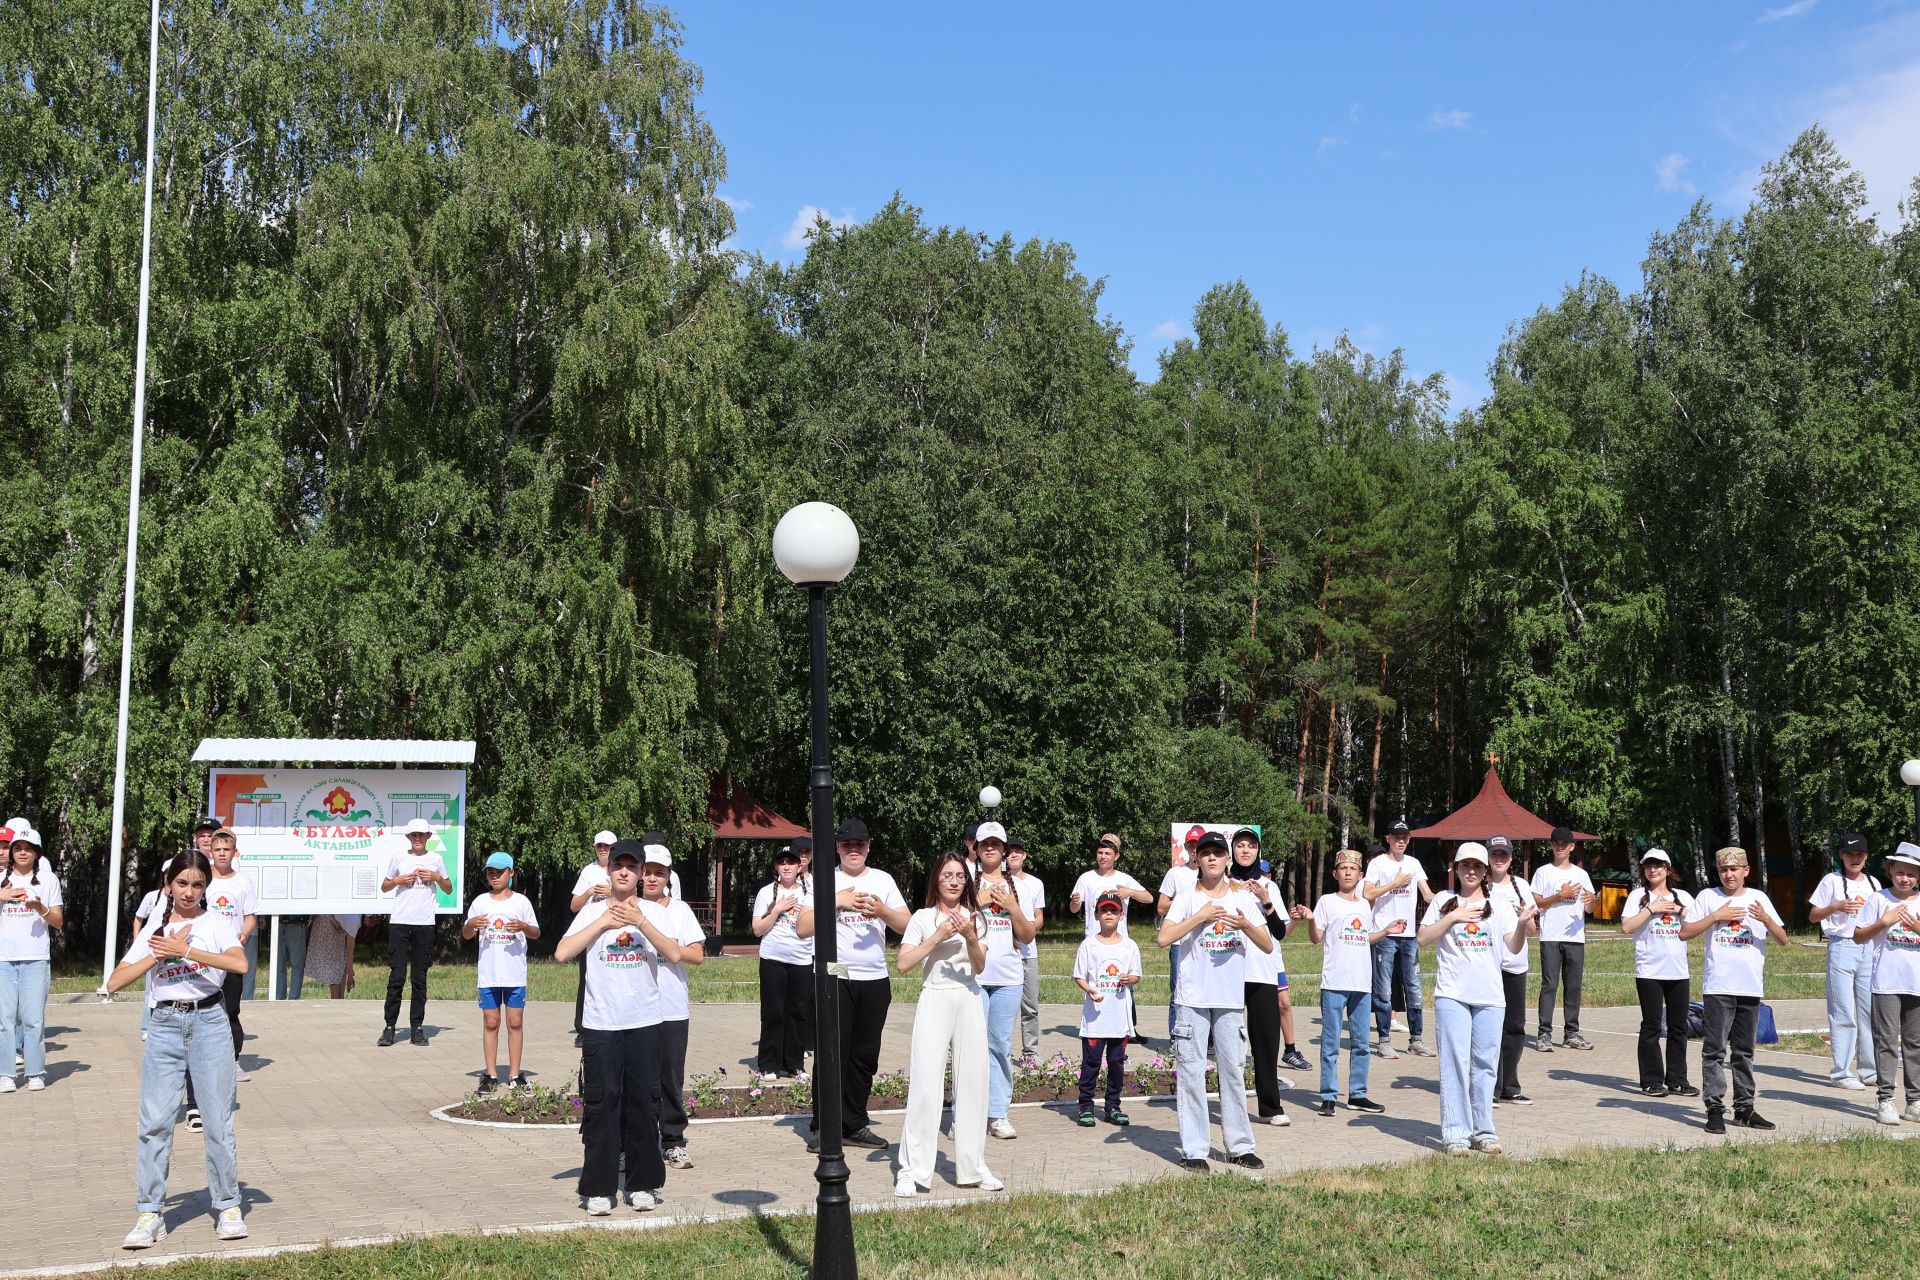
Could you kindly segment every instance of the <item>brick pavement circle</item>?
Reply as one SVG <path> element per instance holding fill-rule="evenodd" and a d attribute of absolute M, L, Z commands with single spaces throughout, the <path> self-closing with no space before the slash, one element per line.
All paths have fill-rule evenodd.
<path fill-rule="evenodd" d="M 49 1006 L 49 1090 L 0 1098 L 9 1154 L 0 1169 L 0 1203 L 64 1206 L 55 1231 L 43 1215 L 7 1215 L 0 1234 L 6 1276 L 199 1255 L 233 1256 L 429 1232 L 640 1226 L 753 1214 L 811 1211 L 814 1167 L 793 1119 L 695 1126 L 688 1137 L 695 1168 L 671 1173 L 660 1211 L 587 1221 L 573 1192 L 581 1152 L 575 1128 L 486 1128 L 443 1124 L 428 1113 L 470 1090 L 478 1073 L 479 1015 L 468 1002 L 431 1002 L 429 1046 L 377 1048 L 379 1005 L 366 1001 L 255 1002 L 246 1009 L 248 1083 L 238 1086 L 238 1158 L 252 1238 L 237 1247 L 214 1242 L 198 1136 L 177 1130 L 165 1241 L 140 1255 L 118 1248 L 133 1215 L 134 1126 L 139 1070 L 138 1005 L 85 1000 Z M 1536 1156 L 1591 1145 L 1691 1146 L 1706 1142 L 1698 1100 L 1646 1099 L 1634 1088 L 1636 1009 L 1588 1009 L 1582 1027 L 1598 1046 L 1593 1052 L 1525 1053 L 1521 1081 L 1539 1105 L 1498 1110 L 1495 1118 L 1509 1156 Z M 1389 1108 L 1383 1117 L 1310 1115 L 1315 1073 L 1297 1073 L 1287 1099 L 1293 1126 L 1255 1130 L 1270 1174 L 1411 1159 L 1438 1150 L 1436 1061 L 1404 1057 L 1374 1063 L 1372 1095 Z M 988 1162 L 1010 1188 L 1088 1191 L 1175 1174 L 1177 1133 L 1171 1101 L 1135 1105 L 1130 1129 L 1078 1129 L 1065 1106 L 1027 1110 L 1016 1141 L 990 1143 Z M 1763 1050 L 1756 1059 L 1762 1107 L 1784 1138 L 1874 1131 L 1870 1093 L 1843 1093 L 1825 1084 L 1825 1059 Z M 750 1062 L 758 1024 L 754 1005 L 695 1006 L 688 1064 L 690 1075 L 724 1067 L 736 1078 Z M 534 1079 L 563 1084 L 577 1066 L 567 1003 L 530 1005 L 525 1066 Z M 891 1152 L 853 1152 L 851 1193 L 860 1208 L 892 1208 Z M 1077 1062 L 1076 1005 L 1043 1006 L 1042 1057 L 1064 1052 Z M 895 1003 L 883 1045 L 881 1070 L 905 1069 L 914 1005 Z M 981 1198 L 952 1186 L 951 1146 L 944 1138 L 932 1197 L 908 1203 L 924 1206 Z M 1823 1026 L 1821 1001 L 1776 1002 L 1781 1027 Z M 1296 1017 L 1310 1059 L 1318 1017 L 1303 1009 Z M 876 1124 L 883 1137 L 898 1139 L 897 1113 Z M 1724 1141 L 1767 1140 L 1741 1131 Z M 1698 1084 L 1698 1042 L 1690 1072 Z"/>

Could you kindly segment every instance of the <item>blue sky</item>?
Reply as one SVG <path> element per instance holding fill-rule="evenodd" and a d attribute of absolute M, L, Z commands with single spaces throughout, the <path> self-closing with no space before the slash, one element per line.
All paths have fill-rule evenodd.
<path fill-rule="evenodd" d="M 1920 0 L 1502 6 L 976 3 L 969 6 L 682 1 L 686 54 L 705 71 L 704 107 L 726 149 L 739 248 L 795 259 L 812 212 L 861 221 L 898 191 L 936 224 L 1070 242 L 1086 275 L 1106 280 L 1105 307 L 1134 340 L 1133 366 L 1147 379 L 1208 285 L 1242 276 L 1300 355 L 1344 332 L 1370 351 L 1404 350 L 1412 371 L 1446 373 L 1458 411 L 1486 393 L 1485 369 L 1510 324 L 1551 303 L 1586 268 L 1635 288 L 1646 241 L 1703 195 L 1725 216 L 1743 208 L 1762 165 L 1817 119 L 1868 179 L 1873 206 L 1888 227 L 1920 163 Z"/>

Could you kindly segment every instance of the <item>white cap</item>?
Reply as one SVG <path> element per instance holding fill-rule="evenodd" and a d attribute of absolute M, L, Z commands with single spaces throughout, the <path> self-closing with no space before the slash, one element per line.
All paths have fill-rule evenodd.
<path fill-rule="evenodd" d="M 39 831 L 23 824 L 11 827 L 9 842 L 27 842 L 38 848 L 45 849 Z"/>
<path fill-rule="evenodd" d="M 1455 865 L 1463 861 L 1475 861 L 1484 866 L 1489 865 L 1489 855 L 1485 846 L 1477 842 L 1468 841 L 1462 844 L 1457 850 L 1452 860 Z"/>
<path fill-rule="evenodd" d="M 1004 845 L 1008 838 L 1007 833 L 1003 825 L 997 822 L 989 821 L 979 825 L 974 836 L 976 844 L 991 839 L 999 839 Z"/>
<path fill-rule="evenodd" d="M 16 816 L 8 819 L 5 824 L 5 828 L 14 831 L 29 831 L 34 829 L 25 817 Z"/>
<path fill-rule="evenodd" d="M 434 832 L 431 824 L 424 819 L 416 818 L 408 822 L 400 832 L 401 836 L 410 836 L 414 834 L 423 834 L 431 836 Z"/>
<path fill-rule="evenodd" d="M 1641 863 L 1653 861 L 1665 864 L 1671 867 L 1672 863 L 1671 859 L 1664 849 L 1658 847 L 1649 848 L 1640 858 Z"/>
<path fill-rule="evenodd" d="M 643 849 L 644 854 L 643 863 L 670 867 L 672 863 L 672 856 L 665 845 L 649 843 L 645 845 Z"/>
<path fill-rule="evenodd" d="M 618 841 L 617 835 L 612 831 L 603 829 L 596 834 L 592 840 L 595 845 L 604 844 L 611 845 Z"/>
<path fill-rule="evenodd" d="M 1899 844 L 1894 852 L 1884 856 L 1883 862 L 1902 862 L 1920 869 L 1920 845 L 1904 841 Z"/>

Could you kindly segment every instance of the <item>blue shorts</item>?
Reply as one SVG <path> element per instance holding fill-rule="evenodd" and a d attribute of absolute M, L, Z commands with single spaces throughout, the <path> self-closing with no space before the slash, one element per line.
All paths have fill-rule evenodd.
<path fill-rule="evenodd" d="M 478 1003 L 481 1010 L 492 1010 L 502 1007 L 517 1009 L 524 1008 L 526 1003 L 526 986 L 515 987 L 483 987 L 478 989 Z"/>

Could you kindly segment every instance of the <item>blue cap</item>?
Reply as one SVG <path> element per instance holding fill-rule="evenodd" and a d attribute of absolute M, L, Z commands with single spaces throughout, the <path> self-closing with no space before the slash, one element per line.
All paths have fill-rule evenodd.
<path fill-rule="evenodd" d="M 514 861 L 511 854 L 503 851 L 495 851 L 488 855 L 484 865 L 487 870 L 507 869 L 511 870 L 514 866 Z"/>

